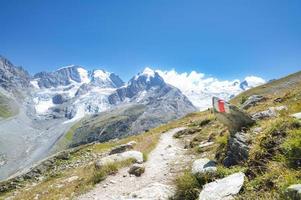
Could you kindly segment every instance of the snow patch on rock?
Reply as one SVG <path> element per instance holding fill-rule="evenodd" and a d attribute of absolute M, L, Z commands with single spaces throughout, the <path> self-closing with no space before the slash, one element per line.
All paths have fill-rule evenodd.
<path fill-rule="evenodd" d="M 90 81 L 89 75 L 88 71 L 83 68 L 77 68 L 77 70 L 80 76 L 82 84 L 83 83 L 89 83 Z"/>

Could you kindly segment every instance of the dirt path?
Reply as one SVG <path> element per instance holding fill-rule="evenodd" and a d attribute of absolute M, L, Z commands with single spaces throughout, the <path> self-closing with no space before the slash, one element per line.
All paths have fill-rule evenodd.
<path fill-rule="evenodd" d="M 174 180 L 176 173 L 183 169 L 183 167 L 188 166 L 186 163 L 191 161 L 192 158 L 185 154 L 185 150 L 179 141 L 173 138 L 173 135 L 177 132 L 185 128 L 176 128 L 167 132 L 162 135 L 156 148 L 149 154 L 148 161 L 144 163 L 145 167 L 145 173 L 140 177 L 129 176 L 127 172 L 128 168 L 121 169 L 116 175 L 108 177 L 107 179 L 99 184 L 91 191 L 79 197 L 80 200 L 89 200 L 93 199 L 104 200 L 113 200 L 136 199 L 134 198 L 152 200 L 167 199 L 173 192 L 172 180 Z"/>

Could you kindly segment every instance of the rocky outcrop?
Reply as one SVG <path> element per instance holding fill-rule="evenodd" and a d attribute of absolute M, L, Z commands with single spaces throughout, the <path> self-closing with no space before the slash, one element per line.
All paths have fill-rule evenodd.
<path fill-rule="evenodd" d="M 30 80 L 31 78 L 28 72 L 21 67 L 14 66 L 10 61 L 0 55 L 0 87 L 4 89 L 9 92 L 14 92 L 18 91 L 19 92 L 23 92 L 23 90 L 30 87 Z"/>
<path fill-rule="evenodd" d="M 289 196 L 289 199 L 294 200 L 300 200 L 301 198 L 301 184 L 294 184 L 296 185 L 292 185 L 287 188 L 285 192 L 288 198 Z"/>
<path fill-rule="evenodd" d="M 145 172 L 145 167 L 141 164 L 135 164 L 131 166 L 128 172 L 128 173 L 136 176 L 139 177 Z"/>
<path fill-rule="evenodd" d="M 213 110 L 218 120 L 226 126 L 227 126 L 230 132 L 234 133 L 241 130 L 244 127 L 248 127 L 254 124 L 255 122 L 248 114 L 242 111 L 235 106 L 223 100 L 216 97 L 213 97 Z"/>
<path fill-rule="evenodd" d="M 204 158 L 196 160 L 193 163 L 192 168 L 192 172 L 193 174 L 206 173 L 211 173 L 216 171 L 217 170 L 216 166 L 216 162 L 208 159 L 209 158 Z"/>
<path fill-rule="evenodd" d="M 231 135 L 228 140 L 228 143 L 226 157 L 223 162 L 224 165 L 228 167 L 234 165 L 235 165 L 247 160 L 248 159 L 249 151 L 249 147 L 247 135 L 245 132 L 241 131 L 240 132 L 236 132 L 236 133 Z"/>
<path fill-rule="evenodd" d="M 257 103 L 265 100 L 265 98 L 263 96 L 259 95 L 253 95 L 249 97 L 241 106 L 242 109 L 247 109 L 251 107 L 256 105 Z"/>
<path fill-rule="evenodd" d="M 48 88 L 62 86 L 66 86 L 71 84 L 72 82 L 73 81 L 77 83 L 80 83 L 81 81 L 81 77 L 79 73 L 78 69 L 82 67 L 78 66 L 68 66 L 63 68 L 62 68 L 54 72 L 41 72 L 34 75 L 34 79 L 36 79 L 39 87 L 42 88 Z"/>
<path fill-rule="evenodd" d="M 236 107 L 218 98 L 213 98 L 213 104 L 214 110 L 218 120 L 228 127 L 230 134 L 227 145 L 227 150 L 226 157 L 223 161 L 224 166 L 231 166 L 239 163 L 246 160 L 248 158 L 249 146 L 248 142 L 247 133 L 241 130 L 254 124 L 255 122 L 250 116 L 242 111 Z"/>
<path fill-rule="evenodd" d="M 110 151 L 109 155 L 120 153 L 122 153 L 128 150 L 133 149 L 133 148 L 136 143 L 135 141 L 133 141 L 129 142 L 130 143 L 120 145 L 114 148 Z"/>
<path fill-rule="evenodd" d="M 222 179 L 219 179 L 213 182 L 209 183 L 205 185 L 204 186 L 199 196 L 199 200 L 228 200 L 233 199 L 233 196 L 237 194 L 240 190 L 243 185 L 244 181 L 244 173 L 240 172 L 239 172 L 226 177 Z"/>
<path fill-rule="evenodd" d="M 285 106 L 280 106 L 276 107 L 271 107 L 264 111 L 258 112 L 252 115 L 252 119 L 256 120 L 260 120 L 273 117 L 276 117 L 278 113 L 276 113 L 283 110 L 287 110 L 287 107 Z"/>

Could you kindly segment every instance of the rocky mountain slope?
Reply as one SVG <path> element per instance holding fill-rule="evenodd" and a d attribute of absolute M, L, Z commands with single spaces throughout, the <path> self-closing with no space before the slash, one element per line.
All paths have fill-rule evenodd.
<path fill-rule="evenodd" d="M 10 61 L 0 55 L 0 87 L 6 90 L 13 92 L 19 91 L 20 93 L 20 89 L 29 87 L 30 81 L 30 76 L 26 70 L 25 70 L 21 67 L 17 67 L 13 65 Z"/>
<path fill-rule="evenodd" d="M 111 139 L 127 136 L 138 133 L 183 116 L 188 113 L 195 111 L 196 109 L 184 95 L 176 88 L 165 83 L 163 79 L 154 71 L 147 69 L 145 71 L 137 75 L 130 80 L 126 86 L 119 88 L 108 97 L 110 103 L 117 106 L 116 108 L 107 112 L 96 114 L 85 119 L 75 125 L 76 127 L 74 131 L 67 134 L 71 142 L 70 146 L 74 146 L 95 141 L 105 141 Z"/>
<path fill-rule="evenodd" d="M 123 199 L 141 197 L 148 199 L 156 197 L 166 199 L 227 199 L 231 198 L 242 199 L 301 199 L 298 190 L 301 183 L 300 165 L 301 141 L 301 124 L 296 113 L 301 112 L 301 71 L 289 76 L 250 90 L 233 99 L 230 104 L 224 101 L 219 101 L 218 112 L 224 113 L 232 103 L 240 108 L 239 112 L 244 116 L 252 117 L 255 122 L 244 126 L 240 129 L 235 125 L 236 121 L 231 121 L 236 129 L 232 130 L 230 124 L 224 124 L 216 114 L 211 111 L 192 113 L 180 119 L 150 130 L 139 135 L 102 143 L 98 143 L 82 146 L 69 152 L 63 152 L 55 157 L 43 162 L 26 175 L 0 184 L 0 190 L 3 198 L 24 199 L 47 199 L 76 198 L 82 194 L 96 188 L 82 198 L 98 199 L 97 191 L 101 191 L 101 196 L 110 197 L 110 190 L 116 188 L 115 192 L 121 195 Z M 175 160 L 175 164 L 167 164 L 161 174 L 153 179 L 152 174 L 149 170 L 156 166 L 155 160 L 170 163 L 169 157 Z M 134 189 L 128 193 L 125 188 L 128 181 L 132 189 L 132 185 L 135 181 L 149 183 L 142 188 Z M 125 160 L 128 155 L 139 155 L 137 162 L 141 163 L 142 156 L 139 152 L 143 153 L 145 163 L 137 165 Z M 180 127 L 187 127 L 176 132 L 173 138 L 168 137 L 171 130 Z M 190 159 L 182 165 L 183 156 Z M 231 162 L 224 162 L 233 155 Z M 168 149 L 174 149 L 171 153 Z"/>

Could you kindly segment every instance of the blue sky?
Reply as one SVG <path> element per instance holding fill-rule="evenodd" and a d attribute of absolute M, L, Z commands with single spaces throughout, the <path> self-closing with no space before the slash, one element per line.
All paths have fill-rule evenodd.
<path fill-rule="evenodd" d="M 146 66 L 151 66 L 164 70 L 175 69 L 179 72 L 189 72 L 193 70 L 224 79 L 242 78 L 247 75 L 257 75 L 267 79 L 276 78 L 301 69 L 301 0 L 295 0 L 210 0 L 206 1 L 198 0 L 193 1 L 187 0 L 110 0 L 106 1 L 94 0 L 47 0 L 0 0 L 0 18 L 1 22 L 0 39 L 0 54 L 10 59 L 13 63 L 23 66 L 32 73 L 40 71 L 50 71 L 64 65 L 77 64 L 94 68 L 102 67 L 109 71 L 115 72 L 126 80 Z"/>

